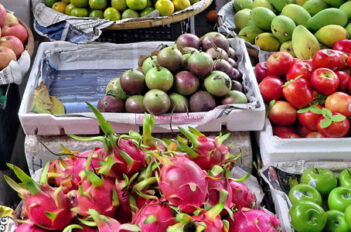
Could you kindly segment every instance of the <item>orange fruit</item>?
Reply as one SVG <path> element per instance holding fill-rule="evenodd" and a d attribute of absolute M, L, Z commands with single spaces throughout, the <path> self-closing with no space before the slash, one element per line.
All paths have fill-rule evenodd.
<path fill-rule="evenodd" d="M 66 3 L 62 2 L 57 2 L 52 5 L 52 9 L 53 9 L 59 12 L 64 13 L 65 13 L 66 5 Z"/>

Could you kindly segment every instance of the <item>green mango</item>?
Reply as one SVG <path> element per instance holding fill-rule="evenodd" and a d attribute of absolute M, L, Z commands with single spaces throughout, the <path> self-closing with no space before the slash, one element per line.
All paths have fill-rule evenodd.
<path fill-rule="evenodd" d="M 284 6 L 288 4 L 288 0 L 268 0 L 269 3 L 279 12 L 281 12 L 284 7 Z"/>
<path fill-rule="evenodd" d="M 294 57 L 296 57 L 295 53 L 294 53 L 292 45 L 292 41 L 287 41 L 283 43 L 282 43 L 280 47 L 280 51 L 289 53 L 290 54 Z"/>
<path fill-rule="evenodd" d="M 325 2 L 333 7 L 339 7 L 346 1 L 344 0 L 324 0 Z"/>
<path fill-rule="evenodd" d="M 345 27 L 347 28 L 345 28 L 349 36 L 351 37 L 351 23 L 350 23 Z"/>
<path fill-rule="evenodd" d="M 252 9 L 245 9 L 238 11 L 234 16 L 234 22 L 237 28 L 241 30 L 243 28 L 248 25 L 248 24 L 252 17 L 251 10 Z"/>
<path fill-rule="evenodd" d="M 340 6 L 340 10 L 341 10 L 347 15 L 350 20 L 351 18 L 351 1 L 349 1 Z"/>
<path fill-rule="evenodd" d="M 276 16 L 273 20 L 272 19 L 271 30 L 274 36 L 278 38 L 281 42 L 284 42 L 290 40 L 293 32 L 296 26 L 296 25 L 293 20 L 286 16 L 280 15 L 278 16 Z"/>
<path fill-rule="evenodd" d="M 279 40 L 278 39 L 274 37 L 272 33 L 269 33 L 265 32 L 267 33 L 262 33 L 255 37 L 255 45 L 257 45 L 261 50 L 268 51 L 275 51 L 279 50 L 280 44 Z"/>
<path fill-rule="evenodd" d="M 274 12 L 267 8 L 261 7 L 256 7 L 258 8 L 254 8 L 251 13 L 251 17 L 256 26 L 257 26 L 263 30 L 267 31 L 270 30 L 271 26 L 271 23 L 274 17 L 276 17 L 276 14 L 275 16 Z"/>
<path fill-rule="evenodd" d="M 304 60 L 312 59 L 315 53 L 320 50 L 320 45 L 318 41 L 315 37 L 308 29 L 301 25 L 299 25 L 294 29 L 292 37 L 292 44 L 293 50 L 297 58 Z"/>
<path fill-rule="evenodd" d="M 323 27 L 315 33 L 316 38 L 323 44 L 331 48 L 332 48 L 337 41 L 347 39 L 347 32 L 345 28 L 338 25 L 328 25 Z"/>
<path fill-rule="evenodd" d="M 290 18 L 298 25 L 305 25 L 307 22 L 311 17 L 311 16 L 307 10 L 301 6 L 296 4 L 287 4 L 283 9 L 281 13 L 281 15 L 284 15 Z"/>
<path fill-rule="evenodd" d="M 303 8 L 305 8 L 312 16 L 323 10 L 327 8 L 329 6 L 322 0 L 309 0 L 303 4 Z"/>
<path fill-rule="evenodd" d="M 290 4 L 296 4 L 296 0 L 287 0 L 287 3 Z"/>
<path fill-rule="evenodd" d="M 315 31 L 317 31 L 324 26 L 333 24 L 335 25 L 339 25 L 344 27 L 347 23 L 348 22 L 348 18 L 346 14 L 341 10 L 336 8 L 329 8 L 321 11 L 316 14 L 311 18 L 308 20 L 306 25 L 308 29 Z"/>
<path fill-rule="evenodd" d="M 273 11 L 274 10 L 272 5 L 267 1 L 269 0 L 254 0 L 252 7 L 252 9 L 256 8 L 257 7 L 264 7 L 269 9 Z"/>
<path fill-rule="evenodd" d="M 254 25 L 249 25 L 240 30 L 239 34 L 239 37 L 253 44 L 256 37 L 258 35 L 264 32 L 261 29 Z"/>
<path fill-rule="evenodd" d="M 234 0 L 234 2 L 233 6 L 236 12 L 241 10 L 244 9 L 250 9 L 252 8 L 253 0 Z"/>

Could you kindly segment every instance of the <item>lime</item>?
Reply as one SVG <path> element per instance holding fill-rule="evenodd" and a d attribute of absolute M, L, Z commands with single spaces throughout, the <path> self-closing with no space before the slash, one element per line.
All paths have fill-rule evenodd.
<path fill-rule="evenodd" d="M 51 8 L 54 4 L 56 1 L 57 0 L 46 0 L 45 3 L 46 6 Z"/>
<path fill-rule="evenodd" d="M 113 8 L 115 8 L 117 10 L 122 11 L 126 9 L 127 8 L 126 1 L 127 0 L 112 0 L 111 3 Z"/>
<path fill-rule="evenodd" d="M 151 7 L 149 7 L 145 8 L 140 14 L 140 17 L 143 17 L 149 15 L 152 11 L 156 10 L 155 9 Z"/>
<path fill-rule="evenodd" d="M 99 10 L 94 10 L 90 12 L 89 17 L 96 18 L 104 18 L 104 14 L 103 11 Z"/>
<path fill-rule="evenodd" d="M 89 0 L 89 5 L 92 10 L 104 10 L 107 6 L 107 0 Z"/>
<path fill-rule="evenodd" d="M 139 17 L 139 15 L 137 11 L 130 9 L 125 9 L 127 10 L 123 11 L 122 15 L 122 19 L 131 18 L 135 18 Z"/>
<path fill-rule="evenodd" d="M 64 13 L 65 13 L 66 3 L 62 2 L 57 2 L 52 5 L 52 9 L 53 9 L 59 12 Z"/>
<path fill-rule="evenodd" d="M 184 9 L 188 8 L 191 4 L 189 0 L 172 0 L 173 3 L 176 11 L 184 10 Z"/>
<path fill-rule="evenodd" d="M 172 2 L 168 0 L 158 0 L 155 5 L 155 7 L 159 12 L 161 16 L 169 16 L 173 14 L 174 10 L 174 6 Z"/>
<path fill-rule="evenodd" d="M 70 15 L 71 15 L 71 13 L 72 9 L 77 8 L 71 3 L 67 5 L 65 9 L 65 14 Z"/>
<path fill-rule="evenodd" d="M 121 18 L 119 11 L 112 7 L 107 8 L 104 12 L 104 18 L 108 19 L 112 21 L 115 21 L 120 20 L 120 16 Z"/>
<path fill-rule="evenodd" d="M 89 13 L 88 9 L 84 8 L 75 8 L 71 10 L 71 16 L 82 17 L 86 17 L 90 14 Z"/>
<path fill-rule="evenodd" d="M 129 8 L 135 10 L 143 10 L 147 5 L 147 0 L 126 0 L 126 3 Z"/>
<path fill-rule="evenodd" d="M 84 8 L 88 7 L 89 3 L 89 0 L 71 0 L 71 3 L 77 7 L 80 8 Z"/>
<path fill-rule="evenodd" d="M 63 0 L 61 1 L 67 4 L 68 4 L 72 1 L 70 0 Z"/>

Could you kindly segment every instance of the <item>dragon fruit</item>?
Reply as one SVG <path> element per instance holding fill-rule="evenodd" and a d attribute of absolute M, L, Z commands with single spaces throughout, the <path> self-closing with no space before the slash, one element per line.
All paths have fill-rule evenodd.
<path fill-rule="evenodd" d="M 96 211 L 92 209 L 90 209 L 89 212 L 95 222 L 99 232 L 120 232 L 124 231 L 125 232 L 140 231 L 140 230 L 137 226 L 129 224 L 122 224 L 122 225 L 116 220 L 112 218 L 101 215 Z"/>
<path fill-rule="evenodd" d="M 227 178 L 226 177 L 222 175 L 219 176 L 215 177 L 209 177 L 208 180 L 208 202 L 211 206 L 215 206 L 216 205 L 220 202 L 220 197 L 222 192 L 225 191 L 227 192 L 227 196 L 224 209 L 221 214 L 222 215 L 226 214 L 229 210 L 230 212 L 233 205 L 232 198 L 232 189 Z"/>
<path fill-rule="evenodd" d="M 229 232 L 277 232 L 280 225 L 280 223 L 276 216 L 270 214 L 262 209 L 259 210 L 255 209 L 250 209 L 244 208 L 234 214 L 234 221 L 229 218 L 230 226 Z"/>
<path fill-rule="evenodd" d="M 25 223 L 22 224 L 16 228 L 15 232 L 44 232 L 46 231 L 42 229 L 35 226 L 36 225 Z"/>
<path fill-rule="evenodd" d="M 61 232 L 97 232 L 98 230 L 84 225 L 78 224 L 73 224 L 68 226 Z"/>
<path fill-rule="evenodd" d="M 47 184 L 48 178 L 49 163 L 47 163 L 42 172 L 40 179 L 40 184 L 37 183 L 17 166 L 10 164 L 7 166 L 14 171 L 16 175 L 22 182 L 21 184 L 17 184 L 14 180 L 7 176 L 3 176 L 7 182 L 12 188 L 18 192 L 24 203 L 26 215 L 27 215 L 30 223 L 49 230 L 61 230 L 69 224 L 74 215 L 70 210 L 71 206 L 69 198 L 62 192 L 62 187 L 54 188 Z"/>
<path fill-rule="evenodd" d="M 228 134 L 218 137 L 214 138 L 207 137 L 203 134 L 194 128 L 190 127 L 188 131 L 183 128 L 178 128 L 181 132 L 192 144 L 191 148 L 186 145 L 183 141 L 179 140 L 179 145 L 181 150 L 189 155 L 189 157 L 203 169 L 207 171 L 212 169 L 213 166 L 222 164 L 227 158 L 230 153 L 230 148 L 222 143 L 228 138 L 229 138 L 230 134 Z"/>
<path fill-rule="evenodd" d="M 78 214 L 85 217 L 89 216 L 89 209 L 93 209 L 97 211 L 102 214 L 112 217 L 119 203 L 117 190 L 115 184 L 114 180 L 108 177 L 100 177 L 96 174 L 92 172 L 88 171 L 84 171 L 85 176 L 82 180 L 80 185 L 78 191 L 76 191 L 76 207 L 72 210 Z"/>
<path fill-rule="evenodd" d="M 198 207 L 202 206 L 204 202 L 207 195 L 207 189 L 208 185 L 207 180 L 207 176 L 206 172 L 201 169 L 197 164 L 186 157 L 181 155 L 177 155 L 172 158 L 160 157 L 157 158 L 162 161 L 162 166 L 160 172 L 160 184 L 159 182 L 160 189 L 165 198 L 172 204 L 179 207 L 183 211 L 189 213 L 193 212 Z"/>
<path fill-rule="evenodd" d="M 150 201 L 145 204 L 143 208 L 136 212 L 133 218 L 132 223 L 138 225 L 142 232 L 162 232 L 166 231 L 168 227 L 174 225 L 176 222 L 171 208 L 166 204 L 161 202 L 155 201 Z"/>
<path fill-rule="evenodd" d="M 235 206 L 239 210 L 243 208 L 251 208 L 253 205 L 255 201 L 255 196 L 248 188 L 245 184 L 241 182 L 237 182 L 231 179 L 229 181 L 230 186 L 232 190 L 232 202 Z"/>

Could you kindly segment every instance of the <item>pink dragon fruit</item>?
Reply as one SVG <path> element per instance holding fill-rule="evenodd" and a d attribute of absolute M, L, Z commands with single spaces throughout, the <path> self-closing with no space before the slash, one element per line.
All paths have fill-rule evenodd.
<path fill-rule="evenodd" d="M 117 176 L 121 176 L 125 174 L 129 176 L 139 171 L 144 166 L 146 162 L 145 158 L 146 156 L 144 151 L 143 151 L 134 144 L 132 139 L 120 139 L 118 142 L 118 147 L 114 150 L 115 160 L 116 158 L 115 164 L 112 168 L 117 175 Z"/>
<path fill-rule="evenodd" d="M 234 221 L 229 218 L 230 226 L 229 232 L 277 232 L 280 225 L 280 223 L 276 216 L 270 214 L 262 209 L 259 210 L 255 209 L 248 209 L 244 208 L 234 214 Z"/>
<path fill-rule="evenodd" d="M 44 232 L 47 230 L 44 230 L 35 226 L 36 225 L 25 223 L 22 224 L 15 229 L 15 232 Z"/>
<path fill-rule="evenodd" d="M 99 231 L 95 228 L 92 228 L 85 225 L 77 224 L 73 224 L 68 226 L 61 232 L 96 232 Z"/>
<path fill-rule="evenodd" d="M 140 230 L 137 226 L 129 224 L 122 224 L 122 225 L 116 220 L 112 218 L 101 215 L 96 211 L 92 209 L 90 209 L 89 212 L 95 222 L 99 232 L 125 232 L 140 231 Z"/>
<path fill-rule="evenodd" d="M 172 158 L 160 157 L 157 158 L 162 161 L 162 166 L 160 172 L 160 184 L 159 182 L 160 189 L 166 199 L 172 204 L 179 207 L 182 211 L 190 213 L 194 211 L 198 207 L 202 206 L 204 202 L 207 195 L 207 189 L 208 185 L 206 177 L 207 176 L 206 172 L 201 169 L 198 165 L 186 157 L 184 156 L 178 155 Z"/>
<path fill-rule="evenodd" d="M 166 204 L 161 202 L 155 201 L 150 201 L 145 204 L 143 208 L 136 212 L 133 218 L 132 223 L 138 225 L 142 232 L 162 232 L 166 231 L 168 227 L 174 225 L 176 222 L 171 208 Z"/>
<path fill-rule="evenodd" d="M 220 137 L 213 138 L 207 137 L 203 134 L 194 128 L 189 127 L 189 131 L 183 128 L 179 128 L 182 134 L 187 137 L 187 139 L 191 142 L 192 146 L 191 148 L 184 143 L 180 140 L 179 143 L 181 150 L 189 155 L 189 157 L 203 169 L 207 171 L 212 169 L 213 166 L 222 164 L 227 158 L 230 153 L 230 148 L 222 143 L 231 135 L 227 134 Z"/>
<path fill-rule="evenodd" d="M 74 215 L 70 210 L 71 206 L 69 198 L 63 193 L 62 188 L 53 188 L 47 184 L 48 178 L 49 163 L 47 163 L 42 172 L 40 179 L 40 184 L 38 184 L 30 177 L 18 167 L 8 163 L 8 167 L 14 171 L 16 175 L 22 182 L 22 184 L 17 184 L 14 180 L 7 176 L 3 176 L 7 182 L 12 188 L 18 192 L 24 203 L 26 215 L 27 215 L 30 223 L 51 230 L 61 230 L 69 224 Z"/>
<path fill-rule="evenodd" d="M 233 205 L 232 198 L 232 189 L 227 178 L 224 177 L 226 176 L 220 175 L 216 177 L 209 177 L 208 180 L 208 203 L 212 206 L 213 206 L 217 205 L 220 201 L 220 197 L 222 192 L 225 191 L 227 192 L 227 198 L 226 198 L 224 210 L 222 211 L 221 215 L 224 215 L 228 213 L 231 209 Z"/>
<path fill-rule="evenodd" d="M 245 184 L 241 182 L 237 182 L 231 179 L 229 181 L 230 186 L 232 190 L 232 201 L 236 208 L 240 210 L 240 209 L 245 208 L 251 208 L 253 205 L 255 201 L 255 196 L 248 188 Z"/>
<path fill-rule="evenodd" d="M 76 191 L 76 207 L 72 210 L 76 213 L 85 217 L 89 216 L 89 209 L 93 209 L 97 211 L 102 214 L 112 217 L 119 203 L 117 190 L 115 184 L 114 180 L 108 177 L 100 177 L 93 172 L 85 171 L 85 177 L 82 181 L 78 191 Z"/>

